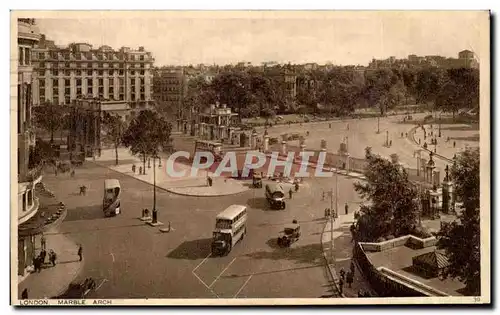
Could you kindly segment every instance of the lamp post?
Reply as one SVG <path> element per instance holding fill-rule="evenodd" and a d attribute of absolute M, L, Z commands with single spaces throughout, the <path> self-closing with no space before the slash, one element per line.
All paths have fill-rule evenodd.
<path fill-rule="evenodd" d="M 377 119 L 377 134 L 381 133 L 380 132 L 380 116 L 378 116 Z"/>
<path fill-rule="evenodd" d="M 441 137 L 441 112 L 439 115 L 439 126 L 438 137 Z"/>
<path fill-rule="evenodd" d="M 153 200 L 152 219 L 152 223 L 155 224 L 157 223 L 157 218 L 156 199 L 156 168 L 155 166 L 156 154 L 153 158 Z"/>

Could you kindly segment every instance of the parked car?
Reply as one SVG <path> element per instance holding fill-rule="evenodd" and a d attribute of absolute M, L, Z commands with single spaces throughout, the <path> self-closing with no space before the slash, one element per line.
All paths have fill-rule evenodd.
<path fill-rule="evenodd" d="M 91 278 L 87 278 L 83 281 L 78 283 L 79 282 L 73 282 L 69 284 L 68 288 L 64 293 L 57 297 L 55 298 L 60 299 L 82 299 L 86 297 L 92 290 L 95 290 L 96 286 L 96 285 L 95 281 Z"/>

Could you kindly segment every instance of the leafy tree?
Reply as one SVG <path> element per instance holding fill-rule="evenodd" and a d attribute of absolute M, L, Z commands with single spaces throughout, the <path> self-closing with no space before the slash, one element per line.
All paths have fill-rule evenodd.
<path fill-rule="evenodd" d="M 459 69 L 450 69 L 447 71 L 449 80 L 440 90 L 436 100 L 436 107 L 444 111 L 452 112 L 454 117 L 459 110 L 465 108 L 470 109 L 479 106 L 479 73 L 477 69 L 457 68 Z"/>
<path fill-rule="evenodd" d="M 111 115 L 105 112 L 102 121 L 102 128 L 105 133 L 105 137 L 108 141 L 112 142 L 115 150 L 115 165 L 118 165 L 118 148 L 122 141 L 123 132 L 125 131 L 125 126 L 123 120 L 118 116 Z"/>
<path fill-rule="evenodd" d="M 251 103 L 248 75 L 245 73 L 232 71 L 230 72 L 225 72 L 218 75 L 213 80 L 211 85 L 214 90 L 217 100 L 222 104 L 226 104 L 236 110 L 236 112 L 241 113 L 241 109 Z M 239 115 L 239 119 L 241 120 L 241 115 Z"/>
<path fill-rule="evenodd" d="M 416 88 L 417 76 L 417 72 L 415 69 L 411 68 L 404 68 L 402 72 L 402 78 L 405 88 L 406 105 L 407 103 L 408 105 L 408 99 L 411 97 L 416 97 Z"/>
<path fill-rule="evenodd" d="M 124 145 L 129 148 L 132 154 L 141 156 L 143 160 L 143 169 L 145 169 L 146 159 L 148 157 L 156 157 L 162 149 L 170 146 L 171 124 L 157 114 L 157 113 L 150 110 L 143 110 L 132 120 L 123 135 L 122 140 Z"/>
<path fill-rule="evenodd" d="M 401 99 L 402 90 L 404 86 L 396 73 L 389 69 L 379 69 L 367 74 L 365 86 L 363 91 L 363 95 L 369 105 L 373 107 L 378 107 L 381 115 L 385 115 L 386 111 L 390 108 L 394 107 Z"/>
<path fill-rule="evenodd" d="M 41 128 L 49 132 L 51 137 L 50 143 L 54 143 L 54 133 L 59 130 L 65 125 L 66 113 L 66 107 L 59 105 L 54 105 L 50 102 L 46 102 L 42 105 L 33 107 L 34 116 L 34 120 L 37 127 Z"/>
<path fill-rule="evenodd" d="M 358 241 L 376 241 L 389 236 L 399 236 L 411 233 L 417 227 L 418 205 L 416 200 L 417 194 L 415 186 L 409 181 L 407 172 L 397 163 L 397 159 L 390 161 L 373 154 L 370 148 L 366 148 L 366 154 L 367 164 L 365 175 L 367 179 L 365 183 L 355 183 L 354 186 L 356 191 L 372 205 L 368 206 L 364 205 L 360 208 L 361 215 L 358 221 L 358 230 L 357 237 Z"/>
<path fill-rule="evenodd" d="M 481 274 L 480 249 L 480 188 L 479 149 L 469 149 L 457 155 L 451 170 L 451 176 L 454 182 L 457 201 L 463 202 L 462 211 L 458 217 L 458 221 L 443 224 L 438 234 L 438 247 L 445 250 L 449 260 L 450 266 L 444 270 L 443 276 L 448 277 L 457 278 L 465 283 L 468 291 L 470 295 L 480 295 L 481 289 L 480 272 Z"/>
<path fill-rule="evenodd" d="M 442 86 L 447 82 L 447 78 L 445 73 L 442 69 L 438 68 L 425 68 L 417 73 L 416 87 L 415 85 L 416 90 L 417 102 L 420 103 L 427 103 L 435 101 Z"/>
<path fill-rule="evenodd" d="M 319 91 L 319 98 L 321 103 L 331 109 L 330 112 L 339 115 L 347 114 L 353 111 L 362 90 L 360 85 L 354 80 L 353 71 L 340 67 L 333 68 L 324 75 Z"/>

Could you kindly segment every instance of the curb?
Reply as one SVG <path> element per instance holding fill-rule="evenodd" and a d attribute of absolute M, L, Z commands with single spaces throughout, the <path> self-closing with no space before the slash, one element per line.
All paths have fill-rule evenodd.
<path fill-rule="evenodd" d="M 323 255 L 328 272 L 329 273 L 332 280 L 332 291 L 336 292 L 336 294 L 340 297 L 347 297 L 342 293 L 341 295 L 337 282 L 338 284 L 338 278 L 335 270 L 328 261 L 328 259 L 327 254 L 325 249 L 325 245 L 323 241 L 323 236 L 325 232 L 326 228 L 330 223 L 328 220 L 324 225 L 321 234 L 321 243 Z"/>
<path fill-rule="evenodd" d="M 166 188 L 156 185 L 156 188 L 174 194 L 182 196 L 201 197 L 218 197 L 235 195 L 250 190 L 248 189 L 237 192 L 222 194 L 203 195 L 195 194 L 183 193 L 170 190 L 173 188 Z M 96 165 L 110 170 L 114 172 L 122 175 L 127 176 L 143 183 L 153 186 L 153 184 L 145 180 L 136 177 L 126 173 L 123 173 L 103 165 L 95 161 L 86 161 Z"/>
<path fill-rule="evenodd" d="M 247 191 L 251 189 L 248 188 L 246 189 L 241 191 L 229 193 L 221 194 L 202 195 L 198 194 L 190 193 L 186 193 L 178 192 L 170 190 L 172 188 L 165 188 L 163 189 L 173 194 L 179 195 L 182 196 L 201 197 L 217 197 L 230 196 L 242 193 Z"/>
<path fill-rule="evenodd" d="M 70 284 L 78 277 L 80 273 L 83 268 L 83 267 L 85 260 L 86 259 L 82 259 L 81 263 L 79 260 L 79 265 L 74 275 L 65 287 L 57 293 L 56 297 L 62 295 L 68 288 L 69 284 Z M 51 296 L 50 298 L 52 298 Z"/>

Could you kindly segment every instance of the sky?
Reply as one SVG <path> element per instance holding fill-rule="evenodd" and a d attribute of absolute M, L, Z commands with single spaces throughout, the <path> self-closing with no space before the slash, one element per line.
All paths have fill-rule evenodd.
<path fill-rule="evenodd" d="M 488 18 L 485 12 L 452 11 L 448 12 L 346 11 L 341 12 L 325 11 L 293 12 L 289 11 L 217 12 L 136 12 L 108 12 L 89 11 L 85 12 L 47 12 L 34 14 L 41 32 L 58 45 L 66 45 L 72 42 L 87 42 L 96 48 L 102 45 L 108 45 L 116 49 L 125 46 L 136 48 L 143 46 L 154 55 L 156 65 L 221 64 L 236 63 L 242 61 L 258 64 L 265 61 L 300 63 L 314 62 L 321 64 L 328 62 L 345 65 L 350 64 L 367 65 L 372 58 L 382 59 L 391 56 L 403 58 L 410 54 L 425 55 L 439 55 L 456 58 L 459 51 L 466 49 L 474 51 L 480 59 L 480 38 L 486 38 L 486 34 L 481 32 L 480 21 Z"/>

